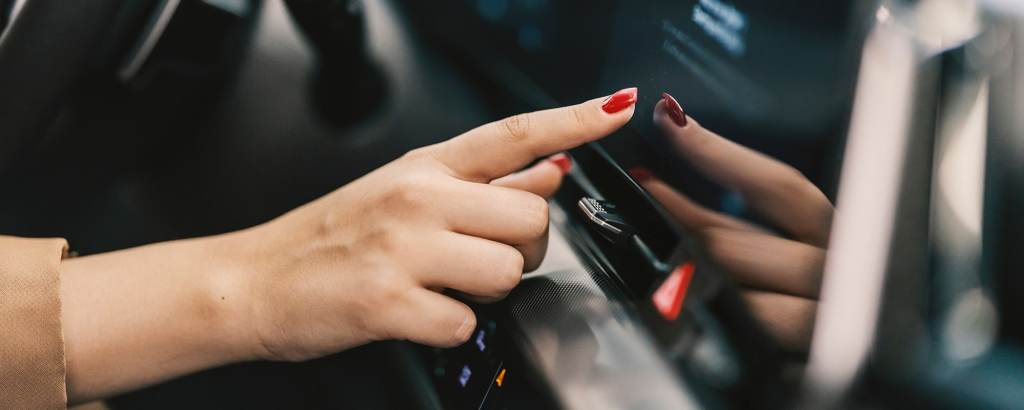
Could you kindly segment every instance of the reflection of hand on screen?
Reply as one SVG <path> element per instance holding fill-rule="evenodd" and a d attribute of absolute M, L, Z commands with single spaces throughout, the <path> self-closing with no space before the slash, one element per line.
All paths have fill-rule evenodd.
<path fill-rule="evenodd" d="M 683 113 L 671 97 L 667 96 L 656 105 L 654 119 L 682 159 L 717 183 L 741 193 L 752 208 L 787 235 L 781 236 L 755 225 L 701 206 L 643 169 L 635 169 L 631 172 L 641 185 L 666 208 L 678 223 L 700 237 L 708 255 L 741 286 L 743 295 L 755 314 L 786 349 L 805 351 L 810 341 L 833 209 L 832 205 L 821 191 L 794 168 L 728 140 L 704 128 Z"/>

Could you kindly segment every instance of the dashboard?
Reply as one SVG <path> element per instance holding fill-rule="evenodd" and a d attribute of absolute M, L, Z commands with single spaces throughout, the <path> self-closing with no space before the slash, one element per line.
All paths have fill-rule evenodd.
<path fill-rule="evenodd" d="M 1009 11 L 1001 1 L 968 13 L 961 3 L 934 1 L 755 1 L 733 0 L 561 2 L 484 0 L 447 2 L 444 14 L 417 2 L 405 2 L 419 16 L 418 29 L 438 40 L 453 58 L 493 77 L 493 87 L 521 101 L 511 112 L 568 104 L 629 86 L 640 87 L 638 113 L 651 112 L 662 91 L 671 93 L 702 126 L 796 169 L 842 210 L 833 222 L 818 319 L 810 353 L 784 349 L 767 336 L 737 295 L 744 287 L 723 274 L 700 248 L 698 235 L 677 225 L 628 172 L 642 166 L 704 208 L 780 232 L 748 206 L 742 194 L 716 185 L 680 158 L 647 118 L 638 115 L 620 132 L 570 152 L 576 166 L 556 199 L 554 226 L 579 264 L 568 268 L 544 268 L 530 275 L 499 311 L 498 327 L 505 326 L 520 367 L 548 405 L 561 408 L 816 408 L 867 405 L 871 407 L 1016 408 L 1021 401 L 1019 372 L 1008 369 L 1021 363 L 1014 280 L 1018 258 L 1003 250 L 1020 221 L 1005 214 L 1015 176 L 1006 159 L 1020 152 L 1006 112 L 1018 107 L 1020 62 L 1005 52 L 1020 36 L 1020 11 Z M 463 408 L 502 406 L 495 397 L 459 390 L 457 386 L 441 397 L 458 397 Z M 616 241 L 598 222 L 610 215 L 637 233 L 630 241 Z M 843 197 L 839 195 L 839 175 L 844 177 Z M 976 187 L 972 194 L 954 187 Z"/>
<path fill-rule="evenodd" d="M 763 331 L 741 299 L 738 285 L 721 273 L 700 248 L 696 235 L 673 222 L 671 217 L 626 171 L 639 166 L 649 169 L 705 207 L 755 223 L 765 223 L 745 206 L 742 195 L 714 184 L 679 159 L 644 114 L 636 116 L 627 127 L 596 143 L 571 151 L 574 167 L 555 200 L 550 258 L 500 305 L 479 308 L 484 321 L 471 341 L 458 349 L 425 351 L 424 361 L 446 408 L 604 408 L 783 407 L 790 402 L 798 380 L 784 375 L 805 363 L 806 355 L 781 348 Z M 662 91 L 672 93 L 702 125 L 799 170 L 829 196 L 833 196 L 852 104 L 859 54 L 866 26 L 868 6 L 860 2 L 774 2 L 709 0 L 622 2 L 611 1 L 563 2 L 523 0 L 519 1 L 452 1 L 442 5 L 406 2 L 418 30 L 440 42 L 449 54 L 491 77 L 496 87 L 521 103 L 511 110 L 534 109 L 588 98 L 628 86 L 640 87 L 637 113 L 651 112 Z M 610 239 L 581 209 L 588 198 L 634 228 L 637 235 L 624 243 Z"/>

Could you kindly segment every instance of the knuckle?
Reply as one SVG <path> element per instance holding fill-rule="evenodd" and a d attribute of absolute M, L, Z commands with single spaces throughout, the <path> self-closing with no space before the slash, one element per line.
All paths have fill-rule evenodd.
<path fill-rule="evenodd" d="M 504 266 L 505 268 L 496 271 L 494 281 L 496 286 L 497 296 L 503 296 L 516 287 L 521 282 L 525 261 L 523 255 L 518 251 L 513 248 L 509 248 L 508 254 L 504 257 L 505 262 L 499 266 Z"/>
<path fill-rule="evenodd" d="M 404 299 L 408 290 L 407 281 L 401 278 L 402 274 L 393 270 L 383 270 L 377 273 L 371 282 L 369 287 L 372 294 L 373 308 L 378 308 L 381 306 L 387 306 L 397 301 Z"/>
<path fill-rule="evenodd" d="M 513 142 L 520 142 L 525 140 L 528 138 L 530 131 L 530 116 L 526 114 L 518 114 L 501 120 L 502 129 L 504 129 L 508 138 Z"/>
<path fill-rule="evenodd" d="M 526 207 L 524 205 L 525 219 L 524 229 L 526 229 L 530 238 L 539 238 L 544 236 L 547 231 L 549 219 L 549 205 L 547 201 L 540 196 L 530 195 Z"/>
<path fill-rule="evenodd" d="M 421 147 L 411 150 L 403 154 L 399 162 L 402 162 L 406 170 L 415 175 L 437 175 L 434 171 L 438 171 L 443 174 L 447 174 L 451 172 L 450 168 L 446 166 L 440 158 L 449 147 L 451 140 L 443 142 Z"/>
<path fill-rule="evenodd" d="M 401 157 L 406 160 L 417 161 L 428 159 L 433 159 L 434 152 L 433 154 L 434 146 L 424 146 L 408 151 Z"/>
<path fill-rule="evenodd" d="M 574 126 L 579 129 L 585 129 L 589 127 L 590 123 L 589 118 L 587 112 L 582 105 L 573 105 L 569 110 L 570 117 L 572 121 Z"/>

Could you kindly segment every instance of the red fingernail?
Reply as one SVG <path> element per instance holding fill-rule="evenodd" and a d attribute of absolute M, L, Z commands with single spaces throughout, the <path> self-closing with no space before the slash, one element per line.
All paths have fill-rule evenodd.
<path fill-rule="evenodd" d="M 553 155 L 546 159 L 559 167 L 563 174 L 567 174 L 570 170 L 572 166 L 572 162 L 570 158 L 564 153 L 561 153 Z"/>
<path fill-rule="evenodd" d="M 683 127 L 687 125 L 687 118 L 682 108 L 676 99 L 668 93 L 662 93 L 662 99 L 666 102 L 665 106 L 669 115 L 675 124 L 680 127 Z"/>
<path fill-rule="evenodd" d="M 642 183 L 655 178 L 652 172 L 648 169 L 644 167 L 640 166 L 635 167 L 631 168 L 627 171 L 630 176 L 638 183 Z"/>
<path fill-rule="evenodd" d="M 602 107 L 605 112 L 610 114 L 619 112 L 635 104 L 637 100 L 637 87 L 632 87 L 618 91 L 606 99 Z"/>

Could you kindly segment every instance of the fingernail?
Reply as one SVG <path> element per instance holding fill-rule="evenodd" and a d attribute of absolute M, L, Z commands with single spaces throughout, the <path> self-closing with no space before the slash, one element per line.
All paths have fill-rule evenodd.
<path fill-rule="evenodd" d="M 567 174 L 570 170 L 572 166 L 572 162 L 568 155 L 564 153 L 558 153 L 546 159 L 559 167 L 563 174 Z"/>
<path fill-rule="evenodd" d="M 607 98 L 602 106 L 603 111 L 610 114 L 619 112 L 635 104 L 637 100 L 637 90 L 636 86 L 631 88 L 627 88 L 619 91 Z"/>
<path fill-rule="evenodd" d="M 668 93 L 662 93 L 662 99 L 666 102 L 665 106 L 669 115 L 675 124 L 680 127 L 683 127 L 687 125 L 687 118 L 682 108 L 676 99 Z"/>
<path fill-rule="evenodd" d="M 630 168 L 627 172 L 637 183 L 642 183 L 655 178 L 653 174 L 649 169 L 644 167 L 640 166 Z"/>
<path fill-rule="evenodd" d="M 466 316 L 463 321 L 460 325 L 456 332 L 456 338 L 459 340 L 467 340 L 469 339 L 474 328 L 474 324 L 475 320 L 472 316 Z"/>

